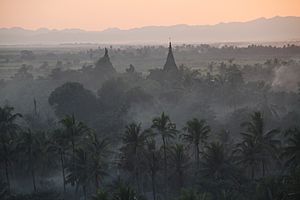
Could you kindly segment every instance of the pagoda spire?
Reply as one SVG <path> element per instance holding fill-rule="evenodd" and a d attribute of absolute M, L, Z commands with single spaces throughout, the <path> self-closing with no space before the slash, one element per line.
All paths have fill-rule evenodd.
<path fill-rule="evenodd" d="M 105 48 L 105 52 L 104 57 L 108 57 L 108 52 L 107 48 Z"/>
<path fill-rule="evenodd" d="M 164 71 L 176 71 L 178 70 L 174 57 L 172 50 L 172 45 L 170 41 L 169 44 L 169 48 L 166 62 L 163 68 Z"/>
<path fill-rule="evenodd" d="M 110 60 L 108 53 L 108 49 L 106 47 L 105 50 L 103 57 L 98 60 L 95 65 L 96 67 L 96 69 L 100 69 L 108 72 L 116 72 L 116 71 L 113 66 Z"/>

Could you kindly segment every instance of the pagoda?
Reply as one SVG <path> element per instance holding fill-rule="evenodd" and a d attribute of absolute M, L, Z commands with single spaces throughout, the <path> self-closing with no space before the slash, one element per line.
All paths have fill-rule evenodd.
<path fill-rule="evenodd" d="M 105 52 L 104 56 L 97 61 L 95 65 L 95 69 L 98 70 L 102 70 L 100 71 L 111 73 L 115 73 L 116 71 L 111 62 L 109 57 L 107 48 L 105 48 Z"/>
<path fill-rule="evenodd" d="M 177 72 L 178 70 L 178 68 L 176 64 L 172 50 L 172 46 L 170 41 L 169 46 L 169 48 L 166 62 L 163 68 L 164 71 L 169 72 Z"/>

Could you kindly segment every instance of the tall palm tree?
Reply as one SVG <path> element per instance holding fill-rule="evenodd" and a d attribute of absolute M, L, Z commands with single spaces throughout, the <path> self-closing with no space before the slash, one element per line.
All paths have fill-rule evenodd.
<path fill-rule="evenodd" d="M 219 143 L 211 143 L 206 147 L 201 160 L 200 165 L 199 175 L 202 175 L 199 183 L 204 190 L 205 191 L 209 191 L 214 198 L 211 199 L 223 199 L 224 195 L 228 193 L 232 193 L 239 188 L 239 184 L 241 176 L 238 169 L 234 164 L 231 156 L 225 150 L 224 146 Z"/>
<path fill-rule="evenodd" d="M 277 158 L 277 148 L 279 144 L 280 146 L 280 141 L 275 138 L 275 136 L 281 131 L 278 129 L 273 129 L 266 131 L 265 129 L 265 125 L 263 117 L 261 112 L 254 112 L 250 117 L 250 121 L 243 123 L 242 126 L 245 127 L 245 132 L 241 133 L 244 141 L 248 142 L 250 144 L 254 145 L 257 150 L 259 150 L 260 158 L 261 156 L 262 173 L 263 177 L 265 174 L 265 168 L 269 157 Z"/>
<path fill-rule="evenodd" d="M 26 130 L 22 132 L 20 140 L 17 147 L 20 154 L 24 154 L 23 158 L 25 159 L 25 163 L 28 167 L 28 169 L 31 175 L 32 180 L 33 188 L 35 192 L 37 191 L 36 178 L 36 172 L 37 164 L 42 158 L 42 145 L 39 137 L 38 136 L 39 133 L 35 132 L 33 132 L 29 129 Z"/>
<path fill-rule="evenodd" d="M 282 156 L 286 157 L 286 166 L 290 167 L 293 169 L 295 169 L 300 166 L 300 129 L 296 128 L 294 129 L 289 129 L 286 133 L 286 134 L 288 137 L 288 142 L 287 146 L 284 147 L 284 151 L 282 154 Z"/>
<path fill-rule="evenodd" d="M 152 120 L 152 124 L 151 128 L 155 130 L 157 135 L 161 136 L 163 143 L 163 149 L 164 167 L 164 176 L 165 188 L 167 188 L 167 145 L 168 139 L 173 139 L 178 131 L 176 129 L 176 125 L 173 123 L 171 121 L 168 115 L 165 115 L 164 111 L 161 115 L 162 116 L 157 117 Z"/>
<path fill-rule="evenodd" d="M 69 146 L 69 141 L 67 136 L 64 131 L 63 131 L 60 129 L 56 129 L 52 135 L 51 140 L 50 138 L 50 143 L 48 147 L 48 152 L 54 153 L 59 156 L 60 163 L 62 172 L 63 188 L 64 192 L 66 192 L 66 179 L 65 170 L 66 166 L 65 163 L 65 159 L 66 151 L 68 150 Z"/>
<path fill-rule="evenodd" d="M 157 197 L 156 190 L 156 178 L 157 174 L 160 169 L 161 155 L 161 151 L 159 151 L 156 147 L 155 141 L 153 137 L 149 137 L 147 141 L 147 148 L 144 154 L 146 163 L 146 166 L 148 170 L 148 172 L 151 178 L 151 184 L 152 190 L 153 200 L 156 200 L 156 195 Z"/>
<path fill-rule="evenodd" d="M 217 180 L 218 179 L 222 179 L 229 178 L 233 175 L 233 171 L 234 169 L 232 163 L 231 157 L 226 153 L 224 148 L 222 144 L 218 143 L 212 143 L 205 147 L 205 149 L 201 163 L 200 172 L 204 177 L 210 177 Z"/>
<path fill-rule="evenodd" d="M 9 146 L 10 148 L 12 141 L 13 143 L 13 136 L 16 131 L 18 128 L 16 121 L 18 118 L 22 117 L 22 115 L 18 113 L 13 113 L 14 109 L 13 107 L 6 106 L 2 107 L 4 108 L 0 107 L 0 138 L 2 146 L 3 151 L 3 155 L 1 157 L 4 163 L 5 169 L 6 183 L 8 186 L 8 191 L 10 191 L 10 186 L 9 167 L 10 161 L 9 150 Z"/>
<path fill-rule="evenodd" d="M 106 171 L 107 167 L 108 157 L 110 153 L 109 148 L 110 142 L 106 139 L 100 139 L 97 134 L 93 131 L 89 131 L 87 139 L 86 142 L 87 142 L 86 146 L 86 150 L 89 155 L 88 157 L 89 159 L 89 168 L 90 174 L 94 177 L 95 183 L 95 188 L 98 189 L 103 176 L 107 175 Z"/>
<path fill-rule="evenodd" d="M 197 168 L 199 167 L 200 151 L 199 145 L 201 145 L 205 144 L 208 137 L 208 135 L 210 132 L 210 127 L 207 125 L 205 120 L 200 120 L 200 121 L 196 118 L 193 119 L 187 122 L 186 125 L 184 128 L 184 129 L 186 132 L 186 134 L 183 134 L 183 139 L 194 146 L 194 151 Z"/>
<path fill-rule="evenodd" d="M 99 139 L 95 133 L 91 131 L 85 141 L 86 143 L 80 147 L 75 149 L 74 163 L 70 164 L 67 168 L 68 175 L 66 176 L 67 183 L 71 183 L 71 184 L 76 186 L 77 191 L 81 186 L 83 192 L 84 198 L 87 199 L 87 192 L 88 186 L 92 183 L 94 183 L 97 190 L 99 187 L 99 183 L 103 176 L 108 174 L 106 172 L 107 164 L 108 146 L 109 144 L 107 140 L 103 139 L 104 140 Z"/>
<path fill-rule="evenodd" d="M 260 150 L 257 145 L 256 145 L 252 142 L 254 141 L 246 140 L 236 145 L 236 149 L 233 151 L 233 155 L 234 153 L 236 159 L 236 163 L 239 165 L 241 165 L 247 169 L 248 168 L 250 169 L 251 173 L 251 179 L 253 180 L 255 176 L 255 172 L 258 167 L 260 164 L 262 159 L 262 155 L 260 155 Z"/>
<path fill-rule="evenodd" d="M 89 130 L 87 126 L 83 123 L 75 119 L 74 115 L 70 116 L 71 115 L 67 115 L 65 118 L 60 121 L 60 122 L 63 126 L 65 133 L 69 138 L 71 142 L 72 150 L 72 162 L 74 162 L 75 153 L 76 145 L 77 141 L 81 139 L 85 133 L 87 133 Z"/>
<path fill-rule="evenodd" d="M 147 131 L 142 131 L 141 126 L 141 124 L 131 123 L 125 127 L 125 132 L 123 138 L 123 142 L 124 146 L 121 149 L 126 160 L 132 164 L 134 169 L 134 175 L 136 182 L 138 190 L 138 193 L 140 190 L 140 182 L 139 178 L 140 174 L 141 156 L 141 154 L 145 151 L 145 147 L 146 141 L 149 135 Z"/>
<path fill-rule="evenodd" d="M 80 148 L 75 148 L 75 153 L 73 159 L 74 159 L 73 163 L 68 166 L 67 169 L 68 174 L 66 178 L 66 182 L 76 186 L 76 190 L 78 190 L 81 186 L 83 193 L 84 199 L 88 198 L 87 197 L 87 188 L 90 182 L 93 178 L 89 170 L 88 155 L 86 151 L 84 149 Z"/>
<path fill-rule="evenodd" d="M 170 148 L 170 162 L 171 170 L 172 168 L 176 177 L 177 177 L 177 181 L 178 191 L 182 188 L 183 184 L 184 172 L 187 170 L 189 163 L 188 155 L 186 153 L 183 145 L 181 144 L 176 144 Z"/>

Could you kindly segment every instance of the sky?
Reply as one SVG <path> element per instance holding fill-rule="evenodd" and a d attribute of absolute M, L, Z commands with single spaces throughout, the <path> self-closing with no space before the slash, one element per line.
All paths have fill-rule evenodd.
<path fill-rule="evenodd" d="M 103 30 L 109 28 L 114 28 L 127 29 L 146 26 L 164 26 L 180 24 L 199 25 L 212 25 L 222 22 L 247 21 L 262 17 L 270 18 L 276 16 L 300 16 L 300 0 L 0 0 L 0 27 L 20 27 L 28 29 L 36 29 L 40 28 L 59 29 L 77 28 L 87 30 Z"/>

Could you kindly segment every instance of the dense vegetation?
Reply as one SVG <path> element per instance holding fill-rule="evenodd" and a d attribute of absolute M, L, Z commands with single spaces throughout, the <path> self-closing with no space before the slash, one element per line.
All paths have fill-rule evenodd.
<path fill-rule="evenodd" d="M 1 157 L 3 174 L 0 194 L 2 199 L 73 199 L 77 196 L 81 196 L 85 199 L 153 199 L 260 199 L 298 199 L 300 195 L 299 191 L 300 181 L 299 167 L 300 129 L 289 129 L 282 132 L 278 129 L 266 129 L 265 121 L 261 112 L 254 112 L 243 125 L 240 142 L 232 142 L 229 138 L 229 133 L 225 131 L 220 134 L 218 139 L 213 137 L 210 127 L 205 121 L 195 118 L 187 121 L 183 130 L 176 129 L 176 124 L 172 123 L 168 115 L 164 113 L 157 117 L 153 118 L 151 127 L 143 129 L 141 125 L 134 122 L 126 126 L 118 149 L 112 148 L 113 142 L 99 134 L 71 116 L 67 116 L 60 121 L 60 127 L 52 131 L 21 128 L 16 122 L 22 115 L 15 113 L 12 107 L 5 106 L 0 109 L 1 145 Z M 14 195 L 14 191 L 24 190 L 31 186 L 33 193 L 29 195 Z"/>
<path fill-rule="evenodd" d="M 270 199 L 300 199 L 300 92 L 298 84 L 299 60 L 270 59 L 262 64 L 240 65 L 231 60 L 218 63 L 212 63 L 204 70 L 192 69 L 181 65 L 176 72 L 167 72 L 159 68 L 153 69 L 147 75 L 139 73 L 132 64 L 122 74 L 114 70 L 107 52 L 94 66 L 86 66 L 80 69 L 62 70 L 58 68 L 43 77 L 35 78 L 24 65 L 11 79 L 0 82 L 0 199 L 10 200 L 27 199 L 56 199 L 129 200 L 134 199 L 173 200 Z M 280 48 L 280 52 L 293 47 L 296 52 L 298 46 Z M 233 52 L 239 49 L 233 48 Z"/>

